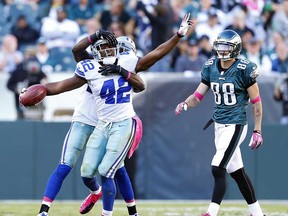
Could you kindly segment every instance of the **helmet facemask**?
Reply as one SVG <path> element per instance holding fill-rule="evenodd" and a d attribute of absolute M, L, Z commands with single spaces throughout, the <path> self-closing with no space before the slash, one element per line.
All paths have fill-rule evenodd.
<path fill-rule="evenodd" d="M 225 60 L 229 60 L 233 58 L 234 58 L 233 53 L 234 48 L 235 50 L 235 46 L 234 44 L 224 43 L 220 43 L 214 42 L 213 46 L 213 50 L 216 57 L 225 61 Z M 236 55 L 235 57 L 237 57 Z"/>
<path fill-rule="evenodd" d="M 112 47 L 109 45 L 107 40 L 106 40 L 101 39 L 97 41 L 92 45 L 91 46 L 91 51 L 94 58 L 96 60 L 99 62 L 102 62 L 104 65 L 109 64 L 113 64 L 116 62 L 118 54 L 118 48 L 116 47 Z"/>

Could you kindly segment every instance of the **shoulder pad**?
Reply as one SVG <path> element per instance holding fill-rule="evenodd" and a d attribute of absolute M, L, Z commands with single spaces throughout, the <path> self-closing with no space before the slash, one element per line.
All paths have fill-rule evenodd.
<path fill-rule="evenodd" d="M 135 72 L 135 69 L 139 59 L 134 52 L 124 52 L 123 54 L 122 52 L 120 56 L 119 54 L 118 64 L 125 69 L 131 72 Z"/>

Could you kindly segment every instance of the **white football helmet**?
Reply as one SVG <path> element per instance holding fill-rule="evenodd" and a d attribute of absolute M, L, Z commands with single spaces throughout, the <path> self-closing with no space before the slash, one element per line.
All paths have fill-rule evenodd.
<path fill-rule="evenodd" d="M 130 38 L 126 36 L 119 36 L 121 37 L 117 37 L 118 45 L 119 49 L 119 53 L 120 53 L 132 50 L 136 55 L 137 49 L 136 51 L 136 46 L 133 40 Z"/>
<path fill-rule="evenodd" d="M 118 54 L 118 47 L 113 47 L 110 45 L 109 45 L 108 41 L 104 39 L 99 39 L 101 40 L 98 40 L 93 44 L 89 47 L 91 47 L 91 51 L 94 59 L 103 63 L 104 64 L 114 64 L 117 58 Z"/>

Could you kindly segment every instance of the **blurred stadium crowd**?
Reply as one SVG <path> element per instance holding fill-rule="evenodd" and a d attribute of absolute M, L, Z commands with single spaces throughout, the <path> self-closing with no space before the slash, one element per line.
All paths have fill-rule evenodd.
<path fill-rule="evenodd" d="M 176 49 L 149 69 L 150 72 L 185 72 L 199 73 L 202 64 L 213 55 L 212 49 L 213 41 L 221 31 L 228 28 L 234 30 L 243 38 L 243 48 L 241 54 L 257 64 L 261 75 L 287 74 L 288 68 L 288 0 L 169 0 L 145 0 L 141 1 L 135 0 L 0 0 L 0 74 L 8 74 L 10 78 L 7 85 L 8 89 L 15 93 L 16 108 L 18 104 L 17 100 L 19 92 L 23 87 L 33 84 L 47 82 L 47 78 L 54 73 L 73 73 L 76 63 L 73 58 L 71 49 L 75 43 L 85 36 L 93 33 L 100 28 L 114 32 L 115 36 L 127 35 L 135 41 L 139 56 L 144 55 L 169 39 L 176 31 L 184 14 L 190 12 L 195 24 L 189 34 L 181 41 Z"/>
<path fill-rule="evenodd" d="M 287 72 L 288 63 L 287 58 L 288 30 L 288 0 L 282 0 L 183 0 L 146 0 L 140 1 L 132 0 L 7 0 L 2 0 L 0 4 L 0 40 L 1 44 L 0 55 L 0 73 L 13 73 L 18 64 L 32 57 L 38 59 L 44 73 L 73 71 L 75 66 L 71 51 L 71 47 L 83 36 L 94 32 L 100 28 L 113 31 L 116 36 L 125 35 L 129 36 L 135 40 L 140 55 L 145 54 L 167 40 L 175 32 L 184 13 L 190 12 L 195 22 L 195 27 L 188 37 L 184 38 L 177 48 L 169 55 L 150 69 L 150 71 L 167 72 L 199 71 L 203 62 L 212 56 L 212 42 L 220 31 L 227 28 L 235 30 L 243 39 L 243 48 L 242 55 L 257 63 L 262 74 L 268 74 L 272 71 Z"/>

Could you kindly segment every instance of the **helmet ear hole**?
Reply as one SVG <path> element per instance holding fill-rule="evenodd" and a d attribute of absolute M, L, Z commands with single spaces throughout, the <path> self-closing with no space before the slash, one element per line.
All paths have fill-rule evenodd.
<path fill-rule="evenodd" d="M 137 49 L 136 51 L 136 46 L 133 40 L 130 38 L 126 36 L 119 36 L 121 37 L 117 37 L 118 45 L 119 49 L 119 53 L 130 51 L 133 51 L 136 55 Z"/>

